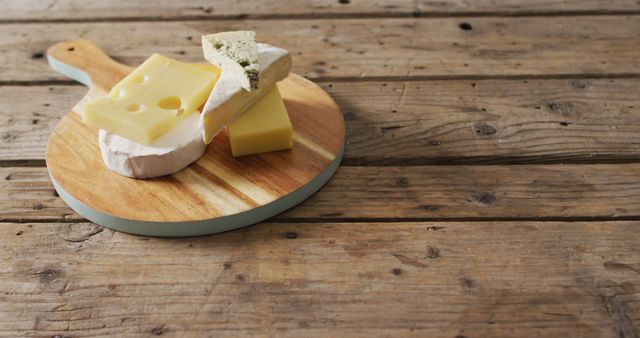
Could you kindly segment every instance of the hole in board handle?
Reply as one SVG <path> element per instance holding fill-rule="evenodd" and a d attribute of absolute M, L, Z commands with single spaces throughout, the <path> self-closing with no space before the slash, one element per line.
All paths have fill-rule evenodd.
<path fill-rule="evenodd" d="M 71 52 L 75 50 L 75 47 L 72 46 L 72 47 L 67 48 L 67 51 Z"/>

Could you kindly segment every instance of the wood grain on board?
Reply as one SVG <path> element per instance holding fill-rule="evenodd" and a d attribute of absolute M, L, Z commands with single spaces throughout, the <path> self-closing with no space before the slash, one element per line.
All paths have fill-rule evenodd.
<path fill-rule="evenodd" d="M 559 4 L 555 1 L 541 0 L 528 1 L 510 0 L 476 0 L 472 1 L 464 0 L 433 1 L 425 0 L 389 0 L 385 1 L 355 0 L 328 1 L 324 0 L 298 0 L 249 2 L 238 0 L 220 0 L 216 1 L 202 0 L 183 2 L 164 0 L 150 2 L 139 0 L 85 1 L 76 0 L 14 0 L 5 2 L 0 21 L 32 21 L 125 20 L 172 20 L 194 18 L 276 18 L 328 16 L 332 17 L 345 16 L 452 15 L 470 15 L 495 14 L 508 15 L 537 14 L 634 12 L 640 10 L 640 5 L 634 0 L 566 0 Z"/>
<path fill-rule="evenodd" d="M 4 263 L 0 275 L 0 336 L 90 336 L 95 335 L 232 336 L 267 335 L 290 337 L 310 336 L 501 337 L 523 336 L 564 337 L 634 337 L 639 333 L 635 322 L 640 315 L 638 244 L 640 233 L 639 222 L 577 222 L 365 223 L 325 224 L 265 224 L 213 236 L 185 239 L 161 239 L 127 235 L 87 224 L 56 223 L 4 224 L 0 237 L 0 257 Z"/>
<path fill-rule="evenodd" d="M 381 165 L 484 163 L 568 163 L 631 161 L 640 160 L 640 89 L 640 79 L 626 79 L 494 80 L 327 82 L 320 83 L 336 101 L 345 114 L 347 138 L 344 163 L 348 165 Z M 4 102 L 0 109 L 0 160 L 44 160 L 46 141 L 61 116 L 83 96 L 87 89 L 79 86 L 41 86 L 0 86 L 0 94 Z M 23 100 L 28 96 L 33 96 L 34 100 Z"/>
<path fill-rule="evenodd" d="M 435 166 L 383 167 L 341 167 L 334 178 L 320 191 L 297 207 L 276 217 L 279 222 L 310 219 L 329 222 L 354 219 L 424 219 L 428 220 L 467 219 L 627 219 L 640 217 L 640 164 L 621 164 L 616 165 L 543 165 L 509 166 Z M 26 222 L 30 220 L 69 221 L 82 220 L 56 194 L 50 182 L 46 168 L 16 168 L 0 168 L 0 204 L 4 206 L 0 213 L 0 221 L 15 221 Z"/>
<path fill-rule="evenodd" d="M 3 24 L 0 34 L 0 70 L 3 83 L 60 80 L 65 78 L 50 70 L 42 56 L 45 49 L 55 43 L 80 37 L 94 40 L 118 61 L 131 65 L 139 64 L 155 51 L 183 61 L 203 62 L 200 39 L 202 33 L 226 30 L 249 29 L 258 31 L 258 39 L 291 51 L 293 56 L 293 72 L 313 79 L 415 77 L 444 77 L 565 76 L 573 74 L 593 74 L 603 76 L 626 76 L 640 73 L 640 49 L 634 47 L 640 44 L 640 15 L 620 15 L 616 16 L 592 16 L 425 18 L 283 20 L 276 23 L 271 20 L 228 20 L 160 22 L 151 24 L 147 22 L 30 24 Z"/>

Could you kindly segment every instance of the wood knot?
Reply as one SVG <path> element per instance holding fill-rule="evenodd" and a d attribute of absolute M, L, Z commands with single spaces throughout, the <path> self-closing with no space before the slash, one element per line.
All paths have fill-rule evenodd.
<path fill-rule="evenodd" d="M 405 177 L 402 177 L 398 179 L 396 183 L 401 186 L 405 186 L 409 185 L 409 179 Z"/>
<path fill-rule="evenodd" d="M 398 268 L 394 268 L 392 271 L 392 273 L 396 276 L 400 276 L 402 273 L 402 269 Z"/>
<path fill-rule="evenodd" d="M 469 276 L 468 276 L 461 278 L 459 281 L 461 286 L 463 290 L 468 291 L 470 291 L 476 288 L 477 287 L 477 283 L 474 279 Z"/>
<path fill-rule="evenodd" d="M 71 242 L 83 242 L 89 240 L 93 236 L 98 234 L 104 231 L 104 227 L 94 224 L 71 223 L 64 227 L 62 229 L 58 234 L 58 237 L 66 241 Z"/>
<path fill-rule="evenodd" d="M 16 133 L 12 132 L 8 132 L 2 135 L 2 140 L 6 141 L 4 142 L 9 142 L 14 141 L 17 137 Z"/>
<path fill-rule="evenodd" d="M 350 2 L 350 0 L 338 0 L 338 3 L 343 4 L 349 4 Z"/>
<path fill-rule="evenodd" d="M 31 59 L 40 59 L 44 58 L 44 53 L 42 52 L 36 52 L 31 55 Z"/>
<path fill-rule="evenodd" d="M 489 206 L 494 204 L 497 200 L 497 198 L 493 192 L 479 192 L 472 195 L 472 200 L 476 205 L 483 206 Z"/>
<path fill-rule="evenodd" d="M 473 127 L 475 134 L 482 136 L 488 136 L 493 135 L 497 133 L 497 129 L 494 127 L 486 123 L 482 122 L 477 124 Z"/>
<path fill-rule="evenodd" d="M 471 24 L 467 22 L 463 22 L 459 24 L 459 28 L 466 31 L 473 30 L 473 28 Z"/>
<path fill-rule="evenodd" d="M 439 206 L 435 205 L 422 205 L 421 204 L 420 209 L 431 211 L 435 211 L 439 209 Z"/>
<path fill-rule="evenodd" d="M 297 238 L 297 233 L 295 232 L 287 232 L 286 234 L 286 238 L 290 239 L 294 239 Z"/>
<path fill-rule="evenodd" d="M 563 116 L 569 115 L 575 111 L 574 107 L 571 103 L 567 102 L 555 102 L 547 105 L 548 109 L 552 112 Z"/>
<path fill-rule="evenodd" d="M 428 228 L 427 226 L 427 231 L 442 231 L 447 228 L 446 227 L 440 226 L 429 226 Z"/>
<path fill-rule="evenodd" d="M 157 327 L 156 327 L 152 329 L 151 333 L 155 335 L 161 335 L 165 332 L 165 328 L 164 325 L 162 325 Z"/>
<path fill-rule="evenodd" d="M 343 114 L 345 120 L 348 121 L 353 121 L 357 119 L 357 115 L 356 113 L 351 111 L 348 111 Z"/>
<path fill-rule="evenodd" d="M 442 142 L 440 141 L 435 140 L 431 140 L 427 143 L 431 146 L 438 146 L 442 144 Z"/>
<path fill-rule="evenodd" d="M 582 89 L 586 88 L 589 84 L 589 82 L 581 80 L 573 80 L 571 83 L 572 87 L 576 89 Z"/>
<path fill-rule="evenodd" d="M 427 255 L 426 257 L 433 259 L 440 257 L 440 249 L 436 247 L 433 247 L 429 246 L 427 250 Z"/>
<path fill-rule="evenodd" d="M 51 267 L 47 267 L 42 270 L 34 273 L 31 273 L 31 275 L 37 276 L 40 282 L 44 284 L 48 284 L 54 281 L 63 274 L 61 270 Z"/>

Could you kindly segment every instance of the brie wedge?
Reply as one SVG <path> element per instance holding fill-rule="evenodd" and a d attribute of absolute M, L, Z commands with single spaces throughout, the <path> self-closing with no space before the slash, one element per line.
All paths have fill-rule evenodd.
<path fill-rule="evenodd" d="M 255 103 L 262 97 L 279 81 L 287 77 L 291 68 L 292 60 L 289 51 L 266 44 L 258 43 L 258 57 L 260 69 L 260 76 L 258 88 L 250 91 L 245 90 L 242 85 L 235 76 L 233 72 L 227 72 L 223 67 L 220 76 L 213 89 L 204 107 L 203 112 L 200 116 L 204 142 L 208 144 L 222 129 Z"/>
<path fill-rule="evenodd" d="M 202 140 L 202 133 L 199 127 L 199 113 L 192 113 L 168 132 L 157 138 L 148 146 L 137 143 L 119 135 L 100 129 L 99 134 L 99 144 L 104 162 L 107 168 L 122 175 L 137 178 L 152 178 L 172 174 L 179 171 L 198 159 L 202 156 L 206 148 L 206 144 Z"/>

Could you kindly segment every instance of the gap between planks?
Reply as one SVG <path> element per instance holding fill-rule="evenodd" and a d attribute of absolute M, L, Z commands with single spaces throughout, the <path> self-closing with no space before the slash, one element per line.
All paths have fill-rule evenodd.
<path fill-rule="evenodd" d="M 482 12 L 426 12 L 417 10 L 416 11 L 392 13 L 388 12 L 354 13 L 316 13 L 294 14 L 268 14 L 198 15 L 190 15 L 163 17 L 156 16 L 150 17 L 145 16 L 98 18 L 62 18 L 40 19 L 6 19 L 0 20 L 0 24 L 63 23 L 89 23 L 154 22 L 204 21 L 216 20 L 223 21 L 246 20 L 279 20 L 347 19 L 375 19 L 398 18 L 463 18 L 486 17 L 548 17 L 571 16 L 585 16 L 640 15 L 640 10 L 588 10 L 578 11 L 530 11 L 516 12 L 504 11 Z"/>
<path fill-rule="evenodd" d="M 447 166 L 524 166 L 535 164 L 541 165 L 560 166 L 567 164 L 588 166 L 589 165 L 614 164 L 633 164 L 640 163 L 640 157 L 635 158 L 620 157 L 622 158 L 604 158 L 600 159 L 596 158 L 570 160 L 566 159 L 560 162 L 551 158 L 548 160 L 532 160 L 536 157 L 530 158 L 524 157 L 504 158 L 487 157 L 487 159 L 470 157 L 466 158 L 453 157 L 451 158 L 440 158 L 436 160 L 421 160 L 409 159 L 404 163 L 396 159 L 392 163 L 380 162 L 370 163 L 366 161 L 343 159 L 341 166 L 346 167 L 427 167 L 432 166 L 436 167 Z M 0 168 L 8 168 L 12 167 L 23 168 L 33 168 L 46 167 L 46 161 L 39 159 L 20 159 L 16 160 L 0 160 Z"/>
<path fill-rule="evenodd" d="M 433 217 L 383 218 L 377 217 L 365 218 L 279 218 L 276 216 L 259 223 L 290 224 L 322 224 L 345 223 L 422 223 L 426 222 L 435 223 L 449 223 L 456 222 L 475 223 L 498 222 L 559 222 L 564 223 L 587 222 L 609 222 L 640 221 L 640 216 L 614 216 L 608 217 L 602 216 L 592 217 L 586 216 L 552 217 L 486 217 L 482 218 L 478 217 Z M 88 220 L 83 218 L 73 219 L 31 219 L 27 218 L 11 219 L 0 219 L 0 227 L 2 224 L 53 223 L 92 223 Z"/>
<path fill-rule="evenodd" d="M 316 83 L 324 84 L 334 82 L 394 82 L 417 81 L 470 81 L 493 80 L 511 80 L 515 81 L 526 80 L 561 80 L 574 79 L 578 80 L 585 79 L 631 79 L 640 78 L 640 73 L 620 73 L 616 74 L 596 73 L 567 73 L 565 74 L 543 74 L 539 75 L 535 74 L 499 75 L 436 75 L 430 76 L 426 75 L 406 76 L 376 76 L 354 77 L 325 77 L 305 78 Z M 6 81 L 0 80 L 0 86 L 22 86 L 26 87 L 31 86 L 85 86 L 73 80 L 44 80 L 28 81 L 12 80 Z"/>

